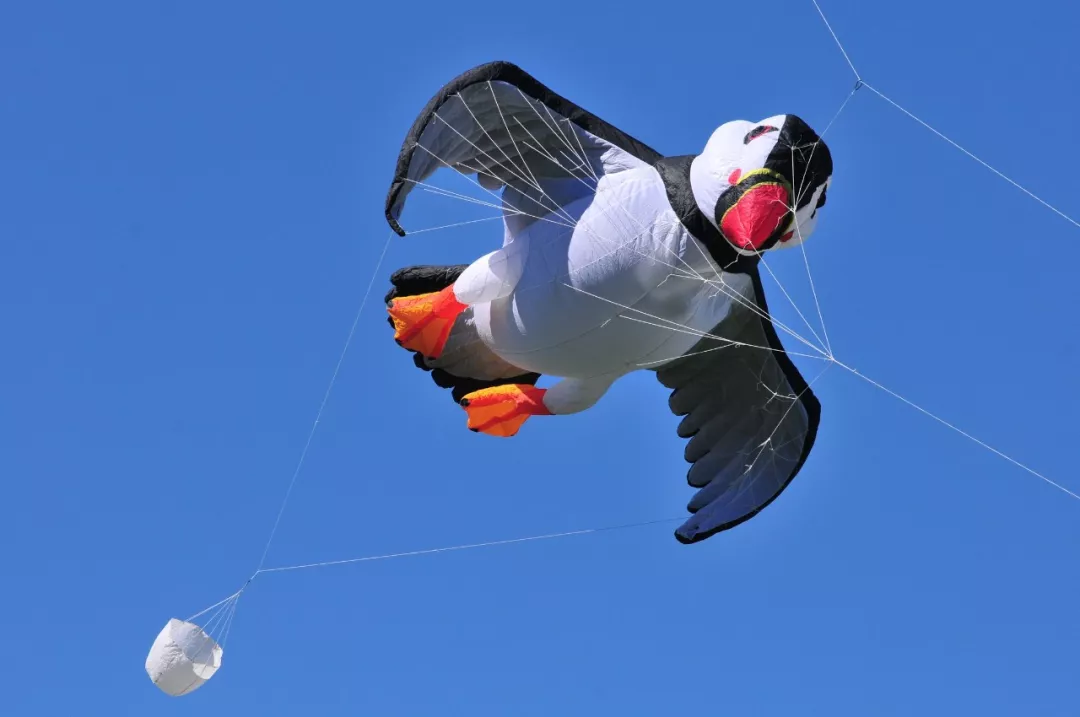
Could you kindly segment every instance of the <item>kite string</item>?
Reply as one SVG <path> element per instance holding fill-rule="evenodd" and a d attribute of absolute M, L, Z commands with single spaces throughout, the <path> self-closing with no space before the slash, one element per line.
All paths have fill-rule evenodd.
<path fill-rule="evenodd" d="M 848 65 L 856 77 L 855 91 L 864 86 L 881 99 L 1002 179 L 1075 226 L 1080 227 L 1080 222 L 1054 206 L 967 149 L 864 80 L 858 71 L 819 4 L 817 0 L 810 0 L 813 4 Z"/>
<path fill-rule="evenodd" d="M 979 439 L 955 425 L 933 413 L 846 364 L 833 357 L 831 361 L 853 375 L 941 424 L 987 450 L 1040 479 L 1075 499 L 1080 500 L 1080 495 L 1072 491 L 1035 470 Z"/>
<path fill-rule="evenodd" d="M 577 530 L 543 534 L 524 537 L 450 546 L 370 556 L 267 568 L 262 568 L 255 574 L 282 572 L 348 564 L 386 560 L 397 558 L 466 550 L 527 542 L 541 541 L 558 538 L 624 530 L 677 521 L 686 521 L 686 516 L 655 519 L 616 525 L 596 527 Z"/>
<path fill-rule="evenodd" d="M 226 604 L 235 599 L 239 596 L 241 591 L 236 591 L 227 597 L 188 617 L 186 621 L 189 622 L 217 608 Z"/>
<path fill-rule="evenodd" d="M 928 130 L 992 172 L 1050 210 L 1075 226 L 1080 227 L 1080 223 L 1026 188 L 950 138 L 926 122 L 870 84 L 863 82 L 862 84 L 869 90 L 883 100 Z"/>
<path fill-rule="evenodd" d="M 811 0 L 816 8 L 818 13 L 832 36 L 836 44 L 850 68 L 855 75 L 857 80 L 856 89 L 862 84 L 862 79 L 860 74 L 854 65 L 847 52 L 820 6 L 816 0 Z"/>
<path fill-rule="evenodd" d="M 221 608 L 215 614 L 213 620 L 224 610 L 228 614 L 224 623 L 224 640 L 226 640 L 231 629 L 240 597 L 257 575 L 260 574 L 282 518 L 322 417 L 324 411 L 334 387 L 363 312 L 394 235 L 391 231 L 387 237 L 358 308 L 329 382 L 288 485 L 256 569 L 238 591 L 189 617 L 187 623 L 217 608 Z"/>
<path fill-rule="evenodd" d="M 394 235 L 390 233 L 387 237 L 347 336 L 346 340 L 308 435 L 296 467 L 293 473 L 261 556 L 256 570 L 249 579 L 248 583 L 261 571 L 294 487 L 302 468 L 323 413 L 333 389 L 364 309 Z"/>
<path fill-rule="evenodd" d="M 848 64 L 858 79 L 852 94 L 864 86 L 878 97 L 993 173 L 1075 226 L 1080 227 L 1080 223 L 985 161 L 865 81 L 857 70 L 821 8 L 817 0 L 811 0 Z M 989 451 L 1047 483 L 1073 498 L 1080 500 L 1080 495 L 972 435 L 840 361 L 830 352 L 829 359 L 852 374 Z"/>
<path fill-rule="evenodd" d="M 828 332 L 826 327 L 820 299 L 817 290 L 805 245 L 798 222 L 794 224 L 799 237 L 799 246 L 812 295 L 824 338 L 824 346 L 830 357 L 833 355 L 833 350 Z M 818 146 L 839 118 L 862 85 L 860 79 L 845 98 L 832 118 L 822 132 L 811 153 L 811 159 Z M 791 209 L 793 215 L 804 190 L 802 185 L 809 170 L 809 161 L 800 180 L 800 189 Z M 762 262 L 779 285 L 779 281 L 762 257 Z"/>

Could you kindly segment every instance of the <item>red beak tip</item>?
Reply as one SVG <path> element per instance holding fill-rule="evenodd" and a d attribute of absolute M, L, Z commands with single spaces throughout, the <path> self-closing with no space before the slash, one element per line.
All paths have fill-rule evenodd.
<path fill-rule="evenodd" d="M 755 251 L 760 249 L 774 234 L 788 212 L 788 192 L 782 185 L 769 183 L 756 185 L 747 189 L 731 208 L 722 216 L 720 229 L 731 243 L 741 249 Z"/>

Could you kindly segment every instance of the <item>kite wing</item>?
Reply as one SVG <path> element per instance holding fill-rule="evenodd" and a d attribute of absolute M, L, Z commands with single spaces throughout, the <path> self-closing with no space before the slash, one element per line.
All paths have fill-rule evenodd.
<path fill-rule="evenodd" d="M 782 346 L 768 314 L 757 269 L 745 274 L 725 274 L 725 282 L 737 290 L 754 309 L 735 303 L 730 314 L 709 333 L 727 340 L 705 337 L 683 356 L 656 370 L 659 381 L 672 390 L 668 404 L 674 414 L 683 417 L 678 427 L 678 436 L 689 439 L 684 458 L 692 464 L 687 476 L 689 485 L 699 489 L 687 506 L 693 516 L 675 531 L 676 538 L 683 543 L 695 543 L 750 519 L 774 500 L 797 475 L 813 446 L 820 419 L 820 404 Z"/>
<path fill-rule="evenodd" d="M 417 186 L 423 186 L 439 168 L 449 168 L 466 175 L 476 175 L 476 183 L 501 201 L 505 212 L 527 219 L 544 216 L 581 197 L 593 193 L 600 176 L 653 163 L 663 155 L 549 89 L 520 68 L 508 62 L 493 62 L 477 67 L 453 79 L 434 96 L 415 121 L 401 150 L 385 206 L 386 219 L 399 235 L 407 234 L 399 223 L 408 195 Z M 499 197 L 494 192 L 505 186 L 511 190 Z"/>

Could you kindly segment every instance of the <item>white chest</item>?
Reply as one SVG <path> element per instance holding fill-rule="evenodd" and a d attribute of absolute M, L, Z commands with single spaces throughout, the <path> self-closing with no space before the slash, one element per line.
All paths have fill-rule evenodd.
<path fill-rule="evenodd" d="M 684 353 L 717 323 L 727 310 L 731 299 L 719 286 L 707 255 L 673 215 L 660 177 L 651 169 L 605 178 L 596 194 L 565 207 L 577 223 L 567 227 L 565 218 L 534 222 L 512 238 L 517 250 L 524 253 L 525 265 L 521 279 L 510 297 L 474 308 L 480 336 L 495 352 L 521 368 L 549 375 L 585 378 L 600 375 L 621 374 L 670 360 Z"/>

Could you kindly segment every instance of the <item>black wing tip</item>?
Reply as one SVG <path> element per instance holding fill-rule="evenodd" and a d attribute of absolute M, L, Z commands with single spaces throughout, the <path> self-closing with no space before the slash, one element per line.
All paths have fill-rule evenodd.
<path fill-rule="evenodd" d="M 503 72 L 508 71 L 525 76 L 531 76 L 527 72 L 514 62 L 503 59 L 499 59 L 482 63 L 471 68 L 459 74 L 459 78 L 468 76 L 474 74 L 482 76 L 493 75 L 492 79 L 496 78 Z"/>
<path fill-rule="evenodd" d="M 394 271 L 390 276 L 391 290 L 392 296 L 388 295 L 388 300 L 397 296 L 409 296 L 441 290 L 455 282 L 460 275 L 469 265 L 464 263 L 455 265 L 413 265 L 400 268 Z"/>
<path fill-rule="evenodd" d="M 673 532 L 675 538 L 680 544 L 687 545 L 695 544 L 701 542 L 702 538 L 699 538 L 696 534 L 690 535 L 682 532 L 682 527 Z"/>
<path fill-rule="evenodd" d="M 690 527 L 691 520 L 689 520 L 674 531 L 674 536 L 679 543 L 686 545 L 698 544 L 717 534 L 730 530 L 752 519 L 779 496 L 783 489 L 781 489 L 767 501 L 753 510 L 736 519 L 705 530 L 700 530 Z"/>
<path fill-rule="evenodd" d="M 398 222 L 396 218 L 392 216 L 388 208 L 386 214 L 386 218 L 390 227 L 395 234 L 400 237 L 404 237 L 408 234 Z"/>

